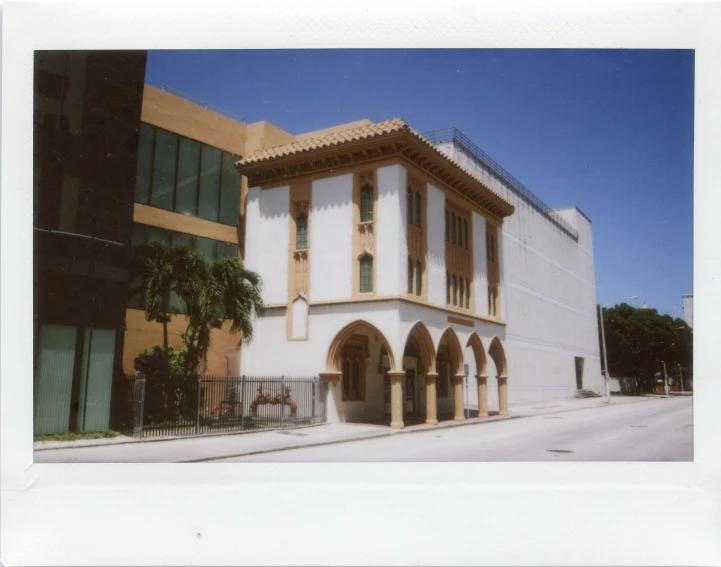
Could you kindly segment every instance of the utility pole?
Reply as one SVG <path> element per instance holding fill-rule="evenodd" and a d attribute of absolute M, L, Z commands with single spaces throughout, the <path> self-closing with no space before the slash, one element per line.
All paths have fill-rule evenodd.
<path fill-rule="evenodd" d="M 603 353 L 604 363 L 605 385 L 606 395 L 606 403 L 610 403 L 610 384 L 609 382 L 610 378 L 608 368 L 606 345 L 604 325 L 603 318 L 603 306 L 599 304 L 599 315 L 601 328 L 602 342 Z"/>
<path fill-rule="evenodd" d="M 662 361 L 664 374 L 664 391 L 665 395 L 669 395 L 668 381 L 666 369 L 665 361 Z"/>
<path fill-rule="evenodd" d="M 677 364 L 679 370 L 680 390 L 683 394 L 684 390 L 683 379 L 682 375 L 682 371 L 680 363 Z"/>

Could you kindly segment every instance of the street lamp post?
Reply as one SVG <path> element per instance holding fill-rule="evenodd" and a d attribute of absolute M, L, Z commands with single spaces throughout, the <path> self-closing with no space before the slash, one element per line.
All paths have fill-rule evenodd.
<path fill-rule="evenodd" d="M 684 391 L 683 379 L 682 375 L 682 371 L 680 363 L 677 364 L 679 370 L 679 374 L 680 390 L 682 394 Z"/>
<path fill-rule="evenodd" d="M 601 329 L 604 364 L 604 370 L 606 397 L 606 403 L 610 403 L 610 376 L 608 364 L 604 325 L 603 312 L 604 307 L 606 307 L 627 299 L 636 299 L 638 296 L 628 296 L 604 305 L 599 304 L 599 314 Z"/>

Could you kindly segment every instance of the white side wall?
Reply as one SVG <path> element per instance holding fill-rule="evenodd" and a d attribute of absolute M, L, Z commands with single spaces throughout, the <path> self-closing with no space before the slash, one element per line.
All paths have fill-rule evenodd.
<path fill-rule="evenodd" d="M 574 208 L 556 211 L 579 232 L 579 241 L 574 239 L 489 171 L 479 166 L 471 157 L 449 145 L 444 148 L 452 157 L 513 203 L 516 212 L 505 220 L 498 243 L 501 273 L 501 318 L 507 322 L 505 346 L 509 372 L 509 401 L 536 400 L 573 395 L 576 389 L 575 356 L 584 358 L 583 388 L 604 392 L 603 378 L 601 374 L 596 312 L 596 300 L 591 223 Z M 479 236 L 474 228 L 474 248 Z M 476 287 L 476 299 L 480 298 Z M 474 264 L 478 267 L 475 253 Z"/>
<path fill-rule="evenodd" d="M 249 189 L 246 213 L 246 233 L 253 236 L 247 239 L 245 265 L 260 274 L 263 284 L 262 298 L 266 304 L 287 303 L 288 269 L 289 192 L 289 185 L 266 190 L 255 187 Z"/>
<path fill-rule="evenodd" d="M 316 180 L 312 184 L 312 207 L 310 225 L 310 301 L 346 299 L 352 296 L 352 225 L 353 215 L 352 202 L 353 174 Z"/>
<path fill-rule="evenodd" d="M 445 256 L 445 219 L 444 215 L 445 207 L 445 195 L 440 190 L 429 183 L 427 187 L 427 219 L 426 217 L 428 256 L 428 301 L 433 304 L 446 306 L 446 279 Z"/>
<path fill-rule="evenodd" d="M 488 292 L 486 239 L 485 238 L 486 222 L 484 217 L 474 211 L 472 214 L 472 233 L 474 278 L 473 283 L 474 287 L 475 307 L 475 313 L 484 316 L 488 316 L 489 309 L 488 302 Z"/>
<path fill-rule="evenodd" d="M 405 229 L 407 216 L 405 195 L 406 175 L 406 169 L 399 165 L 394 165 L 377 169 L 378 194 L 377 213 L 377 219 L 375 223 L 376 237 L 376 252 L 377 260 L 375 264 L 377 270 L 376 279 L 377 287 L 376 294 L 380 296 L 387 295 L 400 295 L 405 293 L 406 283 L 407 234 Z"/>

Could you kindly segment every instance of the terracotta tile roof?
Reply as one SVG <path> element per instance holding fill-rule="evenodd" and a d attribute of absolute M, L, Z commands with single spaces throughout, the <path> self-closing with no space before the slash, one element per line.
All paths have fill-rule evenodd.
<path fill-rule="evenodd" d="M 411 131 L 410 127 L 401 119 L 395 118 L 386 121 L 341 131 L 319 137 L 290 143 L 254 152 L 240 161 L 240 165 L 248 165 L 319 149 L 323 149 L 354 141 L 369 139 L 382 135 L 403 131 Z"/>
<path fill-rule="evenodd" d="M 323 136 L 277 146 L 252 153 L 238 162 L 239 166 L 250 166 L 277 159 L 329 148 L 352 142 L 371 139 L 385 135 L 401 132 L 406 132 L 433 150 L 446 161 L 481 185 L 488 191 L 508 206 L 513 207 L 511 203 L 501 195 L 490 188 L 475 175 L 462 166 L 409 126 L 406 122 L 399 118 L 394 118 L 389 120 L 372 124 L 340 131 Z"/>

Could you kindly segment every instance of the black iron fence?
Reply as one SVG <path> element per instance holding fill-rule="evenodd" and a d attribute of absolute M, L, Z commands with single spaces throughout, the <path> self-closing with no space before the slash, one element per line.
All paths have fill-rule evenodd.
<path fill-rule="evenodd" d="M 126 433 L 138 437 L 178 436 L 259 429 L 286 428 L 325 422 L 327 418 L 325 383 L 317 377 L 265 377 L 246 376 L 234 377 L 200 376 L 183 379 L 149 379 L 141 375 L 127 376 L 127 401 L 132 410 L 132 428 L 129 419 Z"/>

